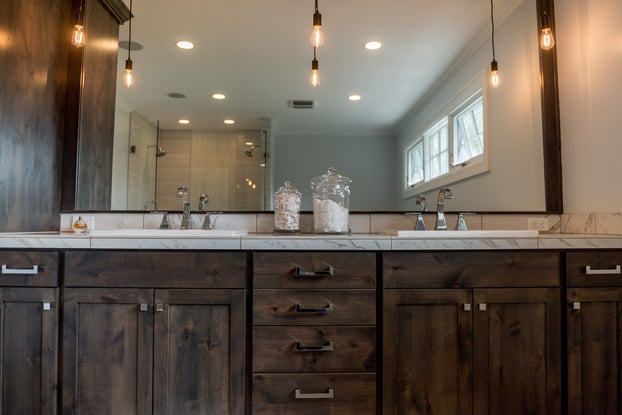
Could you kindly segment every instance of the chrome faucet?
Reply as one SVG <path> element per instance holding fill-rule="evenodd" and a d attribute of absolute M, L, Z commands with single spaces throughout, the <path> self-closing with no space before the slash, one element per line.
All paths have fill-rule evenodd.
<path fill-rule="evenodd" d="M 450 189 L 444 187 L 439 190 L 437 205 L 437 212 L 436 219 L 435 230 L 447 230 L 447 225 L 444 212 L 444 203 L 446 199 L 453 199 L 453 195 Z"/>
<path fill-rule="evenodd" d="M 208 211 L 207 213 L 207 205 L 209 201 L 209 198 L 207 194 L 201 194 L 198 207 L 199 211 L 205 212 L 204 217 L 204 221 L 202 227 L 203 230 L 209 230 L 213 228 L 213 224 L 211 222 L 210 215 Z"/>
<path fill-rule="evenodd" d="M 415 204 L 419 206 L 421 206 L 421 210 L 417 213 L 417 218 L 415 228 L 415 230 L 426 230 L 425 222 L 424 221 L 423 216 L 423 212 L 427 212 L 427 202 L 425 197 L 423 194 L 419 194 L 416 199 Z"/>
<path fill-rule="evenodd" d="M 182 198 L 183 204 L 183 215 L 181 224 L 180 229 L 191 229 L 190 210 L 190 201 L 189 192 L 186 186 L 182 186 L 177 189 L 177 197 Z"/>

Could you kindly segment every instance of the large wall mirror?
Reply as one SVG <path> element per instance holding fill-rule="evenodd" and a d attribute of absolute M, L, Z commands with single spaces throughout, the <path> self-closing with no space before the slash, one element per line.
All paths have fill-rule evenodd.
<path fill-rule="evenodd" d="M 78 184 L 75 209 L 148 210 L 181 208 L 174 190 L 181 185 L 189 186 L 194 210 L 201 194 L 209 194 L 209 209 L 227 211 L 271 211 L 271 194 L 289 180 L 303 193 L 303 210 L 311 209 L 310 180 L 332 167 L 352 179 L 350 207 L 353 211 L 415 211 L 415 195 L 404 188 L 404 149 L 423 126 L 433 122 L 450 102 L 465 94 L 465 88 L 481 79 L 482 94 L 485 98 L 487 168 L 470 178 L 459 178 L 450 185 L 456 198 L 446 206 L 448 210 L 558 212 L 562 211 L 560 145 L 555 49 L 546 52 L 539 48 L 539 32 L 544 13 L 553 18 L 553 0 L 494 0 L 496 56 L 502 79 L 501 87 L 493 90 L 486 85 L 492 56 L 490 0 L 436 2 L 401 0 L 385 3 L 369 0 L 318 0 L 326 42 L 316 51 L 321 83 L 314 88 L 309 82 L 314 51 L 309 40 L 315 4 L 312 0 L 264 1 L 232 0 L 176 2 L 164 0 L 133 0 L 132 41 L 141 44 L 130 48 L 136 83 L 127 89 L 121 75 L 127 58 L 128 22 L 120 26 L 118 58 L 114 144 L 109 200 L 105 206 L 92 206 L 79 195 L 92 191 L 88 183 Z M 186 51 L 175 46 L 178 40 L 192 40 L 194 48 Z M 377 40 L 383 44 L 379 50 L 365 50 L 365 41 Z M 429 201 L 434 200 L 438 187 L 424 189 Z M 359 101 L 349 101 L 349 95 L 360 95 Z M 78 171 L 91 168 L 78 162 Z M 296 103 L 314 108 L 294 108 Z M 214 99 L 216 93 L 223 94 L 225 99 Z"/>

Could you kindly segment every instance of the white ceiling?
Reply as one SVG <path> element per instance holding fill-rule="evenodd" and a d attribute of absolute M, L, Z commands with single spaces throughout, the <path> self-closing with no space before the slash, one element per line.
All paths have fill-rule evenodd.
<path fill-rule="evenodd" d="M 313 0 L 133 0 L 132 40 L 143 44 L 144 50 L 131 52 L 136 82 L 132 88 L 118 87 L 118 98 L 129 110 L 136 110 L 152 121 L 160 120 L 161 128 L 220 128 L 225 117 L 237 120 L 234 128 L 254 127 L 258 120 L 270 119 L 274 130 L 280 133 L 392 133 L 409 110 L 472 42 L 483 40 L 490 29 L 490 0 L 319 0 L 326 40 L 325 45 L 318 49 L 321 84 L 313 89 L 309 81 L 313 51 L 309 40 L 314 4 Z M 286 105 L 289 99 L 308 99 L 317 101 L 317 108 L 309 110 L 291 109 Z M 495 0 L 495 16 L 510 8 L 518 0 Z M 364 41 L 380 40 L 385 46 L 377 52 L 363 50 Z M 174 45 L 180 39 L 193 40 L 195 49 L 183 52 Z M 119 79 L 128 51 L 120 49 Z M 228 97 L 224 102 L 211 99 L 213 92 L 222 92 Z M 120 27 L 120 40 L 127 40 L 128 23 Z M 186 99 L 172 99 L 166 95 L 172 92 L 187 94 Z M 181 127 L 175 122 L 180 118 L 191 119 L 190 126 Z M 347 96 L 354 93 L 362 95 L 362 101 L 349 102 Z M 481 62 L 485 68 L 490 62 Z"/>

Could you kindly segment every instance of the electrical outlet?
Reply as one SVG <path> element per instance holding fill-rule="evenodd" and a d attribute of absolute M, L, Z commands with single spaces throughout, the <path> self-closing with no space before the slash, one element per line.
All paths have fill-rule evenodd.
<path fill-rule="evenodd" d="M 528 218 L 528 226 L 527 226 L 529 230 L 546 231 L 548 231 L 548 218 Z"/>

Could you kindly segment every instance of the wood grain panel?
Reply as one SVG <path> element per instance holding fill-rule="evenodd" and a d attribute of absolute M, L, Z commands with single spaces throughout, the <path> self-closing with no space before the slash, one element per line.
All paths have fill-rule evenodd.
<path fill-rule="evenodd" d="M 376 313 L 375 300 L 375 290 L 254 290 L 253 313 L 253 325 L 375 325 Z M 324 312 L 296 312 L 297 305 L 305 309 L 316 308 L 332 308 Z"/>
<path fill-rule="evenodd" d="M 412 253 L 388 252 L 383 254 L 384 288 L 455 288 L 478 287 L 536 287 L 559 286 L 560 274 L 560 254 L 556 252 L 523 252 L 511 251 L 489 252 L 457 252 L 440 251 L 436 252 L 416 252 Z"/>
<path fill-rule="evenodd" d="M 254 288 L 376 288 L 376 253 L 370 253 L 350 252 L 346 253 L 336 252 L 254 252 L 253 257 Z M 331 276 L 325 274 L 328 269 L 334 270 Z M 299 275 L 306 273 L 317 273 L 313 276 Z M 301 272 L 296 272 L 297 267 Z"/>
<path fill-rule="evenodd" d="M 246 258 L 244 252 L 207 252 L 143 251 L 139 252 L 125 251 L 70 251 L 65 254 L 65 285 L 70 286 L 115 287 L 193 288 L 244 288 L 246 281 Z"/>
<path fill-rule="evenodd" d="M 253 330 L 253 372 L 372 372 L 376 370 L 376 327 L 321 326 L 323 327 L 269 326 L 255 326 Z M 329 351 L 314 351 L 307 348 L 325 345 L 328 341 L 333 343 L 333 349 Z"/>
<path fill-rule="evenodd" d="M 617 287 L 622 286 L 622 274 L 604 274 L 588 275 L 585 267 L 590 266 L 592 270 L 601 271 L 613 271 L 618 266 L 622 267 L 622 251 L 586 251 L 584 252 L 570 252 L 566 253 L 566 264 L 567 282 L 568 286 L 577 287 L 585 287 L 590 286 L 594 287 L 601 286 Z"/>
<path fill-rule="evenodd" d="M 55 251 L 0 251 L 0 265 L 6 265 L 9 270 L 27 270 L 32 269 L 35 264 L 38 268 L 36 275 L 26 275 L 0 274 L 0 286 L 23 286 L 56 287 L 58 284 L 59 260 L 59 253 Z"/>

